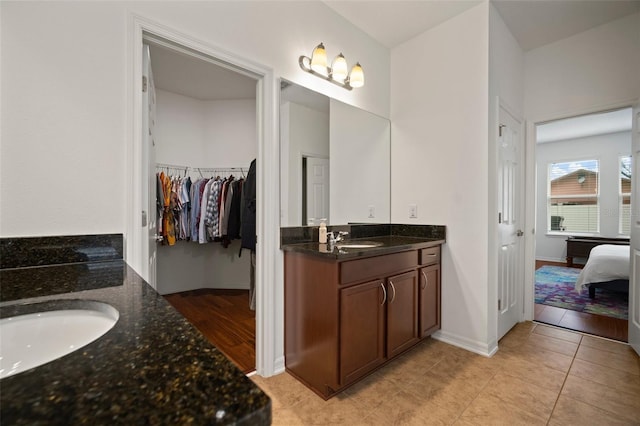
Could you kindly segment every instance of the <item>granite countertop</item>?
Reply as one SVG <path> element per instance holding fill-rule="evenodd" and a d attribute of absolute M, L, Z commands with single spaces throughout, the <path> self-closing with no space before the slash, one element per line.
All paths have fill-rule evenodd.
<path fill-rule="evenodd" d="M 1 291 L 0 314 L 3 318 L 28 312 L 34 308 L 45 310 L 91 305 L 93 301 L 104 302 L 119 310 L 119 319 L 113 328 L 97 340 L 70 354 L 41 366 L 1 380 L 0 413 L 3 425 L 75 424 L 271 424 L 271 401 L 265 394 L 154 290 L 121 260 L 0 270 Z"/>
<path fill-rule="evenodd" d="M 282 250 L 301 253 L 333 259 L 341 260 L 382 255 L 400 251 L 424 248 L 442 244 L 446 241 L 440 237 L 432 238 L 394 235 L 387 235 L 353 239 L 348 239 L 334 245 L 311 242 L 287 244 L 282 244 Z M 380 246 L 364 248 L 341 248 L 340 245 L 348 242 L 357 243 L 361 243 L 370 242 L 380 244 Z"/>

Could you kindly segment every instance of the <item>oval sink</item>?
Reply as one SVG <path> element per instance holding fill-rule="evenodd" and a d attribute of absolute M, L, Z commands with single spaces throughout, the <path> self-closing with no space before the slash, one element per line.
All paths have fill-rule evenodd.
<path fill-rule="evenodd" d="M 32 313 L 5 318 L 0 320 L 0 379 L 39 366 L 73 352 L 85 346 L 102 336 L 114 326 L 119 317 L 119 312 L 108 304 L 93 302 L 91 308 L 83 309 L 64 309 Z"/>
<path fill-rule="evenodd" d="M 377 242 L 368 242 L 364 241 L 360 242 L 354 242 L 348 242 L 335 244 L 338 249 L 355 249 L 370 248 L 379 247 L 383 245 L 383 243 Z"/>

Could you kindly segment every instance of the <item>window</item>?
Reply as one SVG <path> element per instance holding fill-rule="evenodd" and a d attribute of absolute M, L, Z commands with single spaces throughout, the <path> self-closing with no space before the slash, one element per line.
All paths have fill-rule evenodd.
<path fill-rule="evenodd" d="M 623 235 L 630 235 L 631 188 L 631 156 L 621 156 L 619 163 L 619 229 L 619 233 Z"/>
<path fill-rule="evenodd" d="M 578 233 L 599 233 L 599 160 L 582 160 L 578 161 L 551 163 L 548 168 L 548 202 L 547 206 L 548 226 L 547 231 Z"/>

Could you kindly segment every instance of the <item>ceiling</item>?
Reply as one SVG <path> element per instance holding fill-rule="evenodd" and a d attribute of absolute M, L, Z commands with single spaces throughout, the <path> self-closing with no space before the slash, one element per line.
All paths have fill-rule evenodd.
<path fill-rule="evenodd" d="M 420 1 L 392 0 L 365 0 L 361 1 L 345 0 L 336 1 L 332 0 L 325 0 L 324 3 L 373 38 L 390 49 L 430 29 L 480 3 L 481 1 L 424 0 Z"/>
<path fill-rule="evenodd" d="M 640 10 L 640 0 L 552 0 L 491 0 L 524 50 L 535 48 L 572 35 Z M 479 4 L 481 0 L 338 0 L 326 0 L 324 3 L 385 46 L 390 49 Z M 189 53 L 181 52 L 150 42 L 151 58 L 155 84 L 157 88 L 181 94 L 200 100 L 255 99 L 256 91 L 256 80 L 218 65 L 205 58 L 198 58 Z"/>
<path fill-rule="evenodd" d="M 256 99 L 256 80 L 203 59 L 150 43 L 150 53 L 154 84 L 157 88 L 204 101 L 213 100 L 246 99 Z"/>
<path fill-rule="evenodd" d="M 491 0 L 521 47 L 526 51 L 570 36 L 624 16 L 640 11 L 640 0 L 507 0 Z M 386 47 L 392 48 L 426 31 L 480 3 L 482 1 L 428 0 L 365 0 L 361 1 L 345 0 L 325 0 L 327 5 Z"/>
<path fill-rule="evenodd" d="M 624 131 L 630 131 L 632 127 L 632 108 L 626 108 L 618 110 L 569 118 L 555 121 L 536 126 L 537 143 L 543 143 L 612 133 Z"/>

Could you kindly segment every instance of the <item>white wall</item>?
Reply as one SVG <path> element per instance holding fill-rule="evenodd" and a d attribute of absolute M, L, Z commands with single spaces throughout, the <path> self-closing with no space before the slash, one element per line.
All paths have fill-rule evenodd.
<path fill-rule="evenodd" d="M 500 105 L 516 118 L 523 122 L 524 97 L 524 53 L 499 14 L 494 6 L 490 3 L 489 18 L 489 121 L 488 136 L 489 140 L 488 171 L 489 175 L 488 224 L 489 233 L 487 250 L 488 254 L 489 281 L 488 292 L 488 342 L 494 342 L 497 338 L 497 312 L 495 308 L 498 297 L 498 253 L 499 241 L 497 223 L 498 204 L 497 195 L 498 191 L 497 170 L 498 153 L 497 144 L 498 140 L 499 112 Z M 522 129 L 523 145 L 524 150 L 524 133 Z M 522 172 L 524 176 L 524 163 Z"/>
<path fill-rule="evenodd" d="M 640 12 L 600 26 L 548 45 L 528 51 L 525 55 L 525 114 L 529 120 L 537 121 L 574 115 L 584 112 L 596 111 L 600 108 L 636 100 L 640 97 Z"/>
<path fill-rule="evenodd" d="M 0 184 L 0 236 L 23 236 L 125 232 L 126 204 L 125 159 L 126 145 L 131 143 L 129 103 L 125 86 L 134 66 L 128 60 L 133 38 L 130 32 L 131 13 L 135 13 L 200 40 L 271 68 L 275 75 L 386 117 L 389 113 L 389 51 L 320 2 L 51 2 L 2 1 L 1 6 L 1 82 L 2 86 Z M 349 61 L 361 61 L 367 76 L 366 86 L 349 92 L 302 71 L 298 64 L 298 56 L 309 53 L 320 41 L 324 42 L 330 55 L 342 51 Z M 43 183 L 52 181 L 54 175 L 56 191 L 43 191 Z M 87 175 L 107 178 L 86 179 Z"/>
<path fill-rule="evenodd" d="M 600 236 L 607 237 L 618 237 L 619 211 L 618 205 L 619 201 L 618 193 L 619 189 L 619 156 L 631 154 L 631 133 L 627 131 L 612 134 L 587 137 L 540 144 L 536 145 L 537 179 L 537 194 L 536 227 L 538 231 L 536 237 L 536 259 L 561 262 L 565 262 L 566 254 L 566 235 L 559 235 L 547 234 L 547 214 L 546 210 L 547 196 L 547 185 L 548 163 L 587 159 L 596 159 L 600 161 Z"/>
<path fill-rule="evenodd" d="M 488 312 L 488 206 L 489 184 L 488 158 L 489 4 L 483 3 L 393 49 L 391 54 L 392 190 L 391 222 L 447 225 L 447 239 L 442 255 L 442 330 L 435 336 L 481 353 L 489 353 Z M 418 205 L 418 219 L 408 219 L 408 204 Z"/>
<path fill-rule="evenodd" d="M 243 167 L 248 169 L 250 162 L 256 155 L 256 114 L 255 99 L 237 100 L 203 101 L 163 90 L 157 89 L 156 121 L 155 136 L 157 162 L 195 167 Z M 250 277 L 250 258 L 248 254 L 239 258 L 240 241 L 236 240 L 226 249 L 219 243 L 200 244 L 187 241 L 177 241 L 174 246 L 158 246 L 157 259 L 157 289 L 160 294 L 165 294 L 203 288 L 234 289 L 248 289 Z M 198 172 L 191 171 L 190 176 L 194 182 L 200 177 Z"/>

